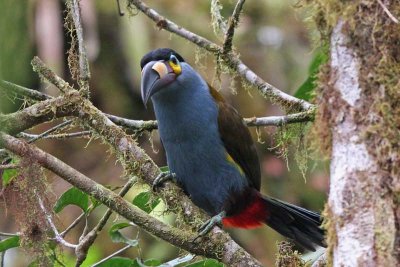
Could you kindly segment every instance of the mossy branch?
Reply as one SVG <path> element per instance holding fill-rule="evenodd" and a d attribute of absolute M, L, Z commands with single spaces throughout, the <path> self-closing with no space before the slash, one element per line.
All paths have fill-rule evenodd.
<path fill-rule="evenodd" d="M 303 112 L 285 115 L 286 116 L 275 116 L 261 117 L 245 118 L 244 121 L 249 127 L 272 126 L 281 126 L 285 124 L 298 123 L 310 121 L 314 120 L 315 109 L 311 107 L 311 109 Z M 109 119 L 114 123 L 120 126 L 136 131 L 150 131 L 154 130 L 158 128 L 157 121 L 153 120 L 143 121 L 145 120 L 134 120 L 121 117 L 109 114 L 104 113 L 108 119 Z M 12 93 L 12 92 L 32 99 L 37 100 L 51 99 L 52 97 L 34 90 L 27 88 L 5 81 L 0 80 L 0 90 L 3 89 L 7 92 Z M 56 136 L 53 138 L 62 138 Z"/>
<path fill-rule="evenodd" d="M 240 265 L 247 266 L 262 266 L 256 260 L 231 240 L 229 236 L 219 231 L 210 236 L 210 240 L 204 240 L 201 242 L 193 242 L 197 235 L 196 233 L 172 227 L 167 225 L 146 213 L 128 202 L 110 190 L 92 180 L 60 160 L 36 147 L 4 133 L 0 133 L 0 145 L 22 157 L 28 155 L 42 166 L 53 172 L 79 189 L 95 198 L 118 214 L 131 221 L 146 231 L 176 246 L 196 254 L 220 260 L 229 266 L 236 266 Z"/>
<path fill-rule="evenodd" d="M 69 13 L 72 18 L 73 22 L 73 26 L 75 30 L 74 32 L 76 36 L 78 43 L 79 70 L 79 84 L 82 90 L 85 91 L 85 94 L 89 93 L 89 86 L 90 72 L 87 55 L 84 43 L 80 12 L 79 0 L 70 0 L 66 2 L 69 9 Z"/>
<path fill-rule="evenodd" d="M 225 34 L 225 39 L 223 45 L 223 54 L 228 54 L 232 51 L 233 39 L 234 34 L 236 26 L 238 25 L 241 11 L 245 2 L 245 0 L 238 0 L 238 1 L 235 7 L 232 15 L 229 21 L 228 29 L 227 30 Z"/>
<path fill-rule="evenodd" d="M 62 97 L 58 97 L 37 103 L 20 111 L 9 114 L 0 114 L 0 130 L 8 133 L 14 135 L 39 124 L 50 121 L 57 118 L 76 115 L 81 97 L 77 91 L 71 92 Z"/>

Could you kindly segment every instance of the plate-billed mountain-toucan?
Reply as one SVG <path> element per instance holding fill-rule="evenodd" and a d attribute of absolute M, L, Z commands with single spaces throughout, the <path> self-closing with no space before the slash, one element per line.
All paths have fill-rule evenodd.
<path fill-rule="evenodd" d="M 208 213 L 213 218 L 201 227 L 199 235 L 204 235 L 217 223 L 222 222 L 223 226 L 231 227 L 252 228 L 266 224 L 281 234 L 294 240 L 307 249 L 314 250 L 315 245 L 324 246 L 324 232 L 320 229 L 321 219 L 319 214 L 306 209 L 260 194 L 260 168 L 258 158 L 252 138 L 242 118 L 234 108 L 226 102 L 218 92 L 209 86 L 205 80 L 177 53 L 171 49 L 163 48 L 149 52 L 141 60 L 142 75 L 141 92 L 144 104 L 152 100 L 158 124 L 159 134 L 166 153 L 169 169 L 169 173 L 164 173 L 155 180 L 156 186 L 172 176 L 190 197 L 194 203 Z"/>

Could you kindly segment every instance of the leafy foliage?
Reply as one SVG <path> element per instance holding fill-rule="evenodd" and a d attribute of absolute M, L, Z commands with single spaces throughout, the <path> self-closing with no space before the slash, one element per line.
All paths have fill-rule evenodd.
<path fill-rule="evenodd" d="M 5 187 L 11 182 L 13 178 L 17 176 L 18 172 L 16 169 L 6 169 L 8 170 L 4 170 L 2 177 L 3 187 Z"/>
<path fill-rule="evenodd" d="M 142 192 L 140 193 L 133 199 L 132 204 L 133 204 L 141 209 L 147 213 L 149 213 L 159 204 L 161 200 L 159 198 L 155 199 L 151 199 L 152 197 L 150 191 L 145 191 L 147 192 Z"/>
<path fill-rule="evenodd" d="M 221 263 L 215 260 L 211 259 L 207 259 L 199 261 L 198 261 L 194 263 L 184 266 L 186 267 L 221 267 L 225 266 Z"/>
<path fill-rule="evenodd" d="M 113 257 L 102 263 L 96 266 L 101 267 L 131 267 L 135 266 L 134 264 L 134 260 L 128 258 L 120 257 Z"/>
<path fill-rule="evenodd" d="M 328 51 L 329 51 L 328 47 L 324 47 L 320 49 L 319 49 L 314 56 L 310 64 L 308 72 L 309 75 L 304 83 L 299 87 L 294 96 L 298 98 L 303 99 L 307 101 L 311 100 L 312 97 L 316 87 L 317 87 L 316 81 L 317 75 L 319 71 L 320 66 L 327 62 L 329 58 Z"/>
<path fill-rule="evenodd" d="M 10 237 L 1 241 L 0 242 L 0 252 L 2 252 L 15 247 L 19 247 L 20 241 L 20 237 L 18 236 L 12 236 L 14 237 Z"/>
<path fill-rule="evenodd" d="M 72 187 L 62 194 L 60 198 L 59 198 L 54 206 L 54 212 L 58 213 L 62 211 L 66 206 L 71 205 L 75 205 L 81 208 L 85 213 L 88 211 L 89 207 L 89 196 L 78 189 L 74 187 Z"/>
<path fill-rule="evenodd" d="M 120 231 L 122 229 L 132 226 L 132 224 L 125 222 L 121 222 L 123 223 L 117 223 L 112 226 L 109 230 L 109 234 L 111 238 L 111 240 L 115 243 L 123 243 L 127 244 L 131 246 L 137 246 L 138 244 L 138 240 L 132 239 L 130 239 L 124 236 Z"/>

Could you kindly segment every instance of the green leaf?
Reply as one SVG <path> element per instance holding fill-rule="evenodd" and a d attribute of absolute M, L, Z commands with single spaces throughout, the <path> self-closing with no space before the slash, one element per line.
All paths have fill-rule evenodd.
<path fill-rule="evenodd" d="M 164 167 L 160 167 L 160 171 L 163 172 L 168 172 L 169 171 L 169 167 L 167 166 L 162 166 Z"/>
<path fill-rule="evenodd" d="M 149 259 L 147 260 L 143 263 L 147 266 L 157 266 L 161 265 L 161 261 L 156 259 Z"/>
<path fill-rule="evenodd" d="M 306 80 L 298 89 L 294 95 L 295 97 L 306 100 L 310 100 L 312 96 L 312 94 L 316 86 L 316 76 L 318 73 L 320 66 L 328 61 L 329 57 L 328 56 L 329 49 L 325 47 L 323 47 L 316 53 L 310 64 L 308 72 L 309 75 Z"/>
<path fill-rule="evenodd" d="M 74 187 L 72 187 L 62 194 L 60 198 L 57 201 L 54 207 L 54 212 L 58 213 L 63 210 L 66 206 L 71 205 L 75 205 L 81 208 L 84 212 L 88 212 L 89 203 L 89 199 L 88 195 L 78 189 Z"/>
<path fill-rule="evenodd" d="M 137 246 L 138 244 L 138 240 L 132 239 L 130 239 L 126 237 L 120 232 L 118 231 L 124 228 L 132 226 L 131 224 L 126 222 L 121 222 L 123 223 L 117 223 L 112 226 L 111 227 L 109 230 L 109 234 L 111 238 L 111 240 L 115 243 L 124 243 L 133 246 Z"/>
<path fill-rule="evenodd" d="M 154 259 L 150 259 L 143 262 L 138 258 L 136 258 L 136 259 L 133 263 L 132 267 L 144 267 L 157 266 L 161 265 L 161 262 L 158 260 Z"/>
<path fill-rule="evenodd" d="M 196 262 L 184 266 L 187 267 L 224 267 L 224 265 L 216 260 L 212 259 L 207 259 Z"/>
<path fill-rule="evenodd" d="M 20 240 L 19 236 L 13 236 L 6 239 L 0 241 L 0 252 L 2 252 L 15 247 L 19 247 Z"/>
<path fill-rule="evenodd" d="M 89 196 L 90 202 L 92 203 L 92 207 L 91 209 L 93 210 L 99 206 L 103 204 L 95 198 L 91 196 Z"/>
<path fill-rule="evenodd" d="M 138 207 L 142 210 L 146 212 L 146 213 L 150 213 L 160 202 L 161 201 L 160 198 L 152 199 L 151 201 L 151 195 L 150 191 L 145 191 L 147 192 L 142 192 L 140 193 L 133 199 L 132 204 L 133 204 Z"/>
<path fill-rule="evenodd" d="M 113 257 L 102 263 L 96 266 L 101 267 L 130 267 L 134 266 L 134 262 L 132 259 L 121 257 Z"/>
<path fill-rule="evenodd" d="M 12 180 L 14 178 L 17 176 L 18 172 L 16 169 L 5 169 L 2 175 L 2 179 L 3 187 L 6 187 Z"/>

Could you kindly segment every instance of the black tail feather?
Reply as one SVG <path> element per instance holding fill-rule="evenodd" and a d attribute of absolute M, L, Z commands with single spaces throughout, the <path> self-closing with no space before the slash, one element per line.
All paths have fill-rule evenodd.
<path fill-rule="evenodd" d="M 275 199 L 267 197 L 263 197 L 268 212 L 268 216 L 265 222 L 266 224 L 284 236 L 292 239 L 300 245 L 309 250 L 315 251 L 315 245 L 325 247 L 326 245 L 324 241 L 324 231 L 320 228 L 322 220 L 319 214 L 291 204 Z"/>

